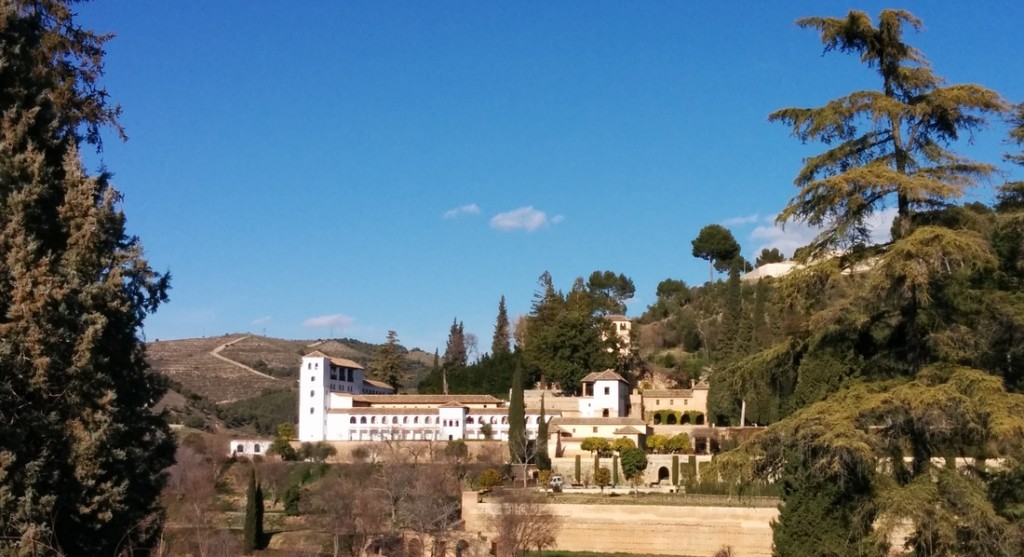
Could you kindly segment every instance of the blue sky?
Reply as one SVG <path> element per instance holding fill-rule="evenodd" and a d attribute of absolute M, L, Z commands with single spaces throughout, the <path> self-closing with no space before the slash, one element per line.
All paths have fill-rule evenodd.
<path fill-rule="evenodd" d="M 352 337 L 379 343 L 392 328 L 407 347 L 442 348 L 453 317 L 479 337 L 481 351 L 489 347 L 499 297 L 505 295 L 511 315 L 527 313 L 538 276 L 547 269 L 564 291 L 576 277 L 607 269 L 633 277 L 638 292 L 627 313 L 636 317 L 653 301 L 657 283 L 670 276 L 697 285 L 706 279 L 706 262 L 692 258 L 690 242 L 704 224 L 729 225 L 751 259 L 762 247 L 781 246 L 788 254 L 810 234 L 799 226 L 780 231 L 770 220 L 795 192 L 792 182 L 803 158 L 822 149 L 793 140 L 785 126 L 767 123 L 767 113 L 786 106 L 816 106 L 852 90 L 877 87 L 876 75 L 850 56 L 823 53 L 816 33 L 795 27 L 795 18 L 812 15 L 841 16 L 854 7 L 876 16 L 885 4 L 820 2 L 307 2 L 229 1 L 147 2 L 108 0 L 78 6 L 83 24 L 118 35 L 108 46 L 105 85 L 122 108 L 128 143 L 109 134 L 103 154 L 86 159 L 92 168 L 103 162 L 115 173 L 132 233 L 141 236 L 152 266 L 173 273 L 171 301 L 146 322 L 148 340 L 250 332 L 288 338 Z M 978 82 L 1017 102 L 1024 100 L 1024 73 L 1020 72 L 1022 3 L 919 2 L 900 5 L 924 20 L 925 31 L 908 36 L 950 83 Z M 997 123 L 959 150 L 987 162 L 999 162 L 1006 130 Z M 980 188 L 970 199 L 990 200 L 991 188 Z"/>

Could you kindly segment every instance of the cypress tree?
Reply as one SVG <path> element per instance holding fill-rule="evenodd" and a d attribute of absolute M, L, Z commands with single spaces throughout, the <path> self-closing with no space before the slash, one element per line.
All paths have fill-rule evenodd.
<path fill-rule="evenodd" d="M 252 470 L 246 494 L 246 505 L 244 519 L 242 545 L 245 554 L 251 554 L 257 547 L 258 533 L 257 492 L 257 485 L 255 475 L 255 470 Z"/>
<path fill-rule="evenodd" d="M 525 409 L 523 387 L 523 374 L 521 362 L 517 362 L 513 378 L 508 415 L 509 427 L 509 446 L 510 458 L 513 463 L 525 465 L 528 461 L 527 446 L 527 438 L 525 426 Z"/>
<path fill-rule="evenodd" d="M 3 124 L 0 128 L 0 554 L 112 555 L 146 545 L 161 525 L 156 501 L 165 481 L 164 469 L 173 462 L 174 442 L 165 421 L 150 410 L 166 390 L 165 381 L 146 366 L 141 330 L 144 318 L 165 301 L 170 277 L 154 272 L 144 258 L 139 240 L 126 234 L 126 219 L 108 173 L 87 174 L 78 152 L 83 143 L 101 149 L 100 130 L 107 125 L 124 137 L 117 120 L 121 109 L 107 104 L 108 93 L 102 87 L 104 43 L 110 38 L 77 25 L 69 0 L 9 0 L 0 4 L 0 103 Z"/>
<path fill-rule="evenodd" d="M 536 452 L 536 462 L 539 469 L 544 470 L 551 470 L 551 461 L 548 452 L 547 441 L 548 443 L 548 421 L 546 417 L 544 398 L 542 393 L 541 400 L 540 414 L 538 420 L 538 428 Z"/>
<path fill-rule="evenodd" d="M 255 519 L 256 547 L 260 549 L 264 547 L 265 534 L 264 529 L 264 513 L 265 509 L 264 502 L 264 496 L 261 483 L 257 482 L 255 493 Z"/>

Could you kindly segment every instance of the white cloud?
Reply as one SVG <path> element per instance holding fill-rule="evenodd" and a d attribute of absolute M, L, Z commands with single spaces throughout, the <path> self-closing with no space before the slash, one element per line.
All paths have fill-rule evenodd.
<path fill-rule="evenodd" d="M 558 215 L 549 218 L 545 212 L 538 210 L 531 206 L 518 208 L 507 212 L 496 214 L 490 221 L 491 227 L 499 230 L 508 231 L 518 230 L 522 229 L 531 232 L 551 225 L 560 223 L 564 220 L 564 216 Z"/>
<path fill-rule="evenodd" d="M 341 314 L 334 314 L 315 317 L 307 319 L 302 323 L 304 327 L 314 328 L 335 327 L 343 329 L 350 326 L 354 323 L 354 319 L 348 316 Z"/>
<path fill-rule="evenodd" d="M 868 226 L 871 231 L 870 236 L 870 242 L 877 244 L 888 243 L 891 239 L 891 231 L 893 222 L 898 213 L 897 208 L 886 208 L 874 213 L 868 220 Z"/>
<path fill-rule="evenodd" d="M 721 221 L 720 225 L 727 226 L 734 226 L 755 223 L 762 219 L 760 213 L 755 213 L 750 215 L 731 217 Z"/>
<path fill-rule="evenodd" d="M 772 224 L 756 227 L 750 234 L 751 240 L 758 240 L 762 242 L 755 250 L 755 254 L 766 248 L 777 248 L 788 257 L 792 257 L 794 250 L 811 242 L 821 230 L 798 221 L 788 222 L 784 230 L 780 225 L 774 223 L 774 216 L 765 218 Z M 876 212 L 868 219 L 867 224 L 870 231 L 869 241 L 875 245 L 891 241 L 891 225 L 897 213 L 896 208 L 885 208 Z"/>
<path fill-rule="evenodd" d="M 463 215 L 473 215 L 481 213 L 478 205 L 474 203 L 470 204 L 464 205 L 451 209 L 444 213 L 443 218 L 446 219 L 451 219 Z"/>
<path fill-rule="evenodd" d="M 797 248 L 807 245 L 817 234 L 819 230 L 803 223 L 794 221 L 787 224 L 784 230 L 779 224 L 764 225 L 756 227 L 750 234 L 750 239 L 762 242 L 754 249 L 754 254 L 760 253 L 762 249 L 777 248 L 787 256 L 791 257 Z"/>
<path fill-rule="evenodd" d="M 272 320 L 271 316 L 263 316 L 258 318 L 251 321 L 250 325 L 255 326 L 265 325 L 271 322 Z"/>

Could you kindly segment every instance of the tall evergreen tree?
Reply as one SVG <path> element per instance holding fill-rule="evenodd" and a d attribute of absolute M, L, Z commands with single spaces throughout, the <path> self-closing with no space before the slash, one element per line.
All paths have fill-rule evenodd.
<path fill-rule="evenodd" d="M 966 188 L 996 171 L 992 165 L 971 161 L 949 150 L 947 145 L 985 125 L 984 115 L 1005 111 L 1006 103 L 997 93 L 974 84 L 943 85 L 920 51 L 903 41 L 904 26 L 919 29 L 922 22 L 907 11 L 883 9 L 876 27 L 866 13 L 851 10 L 845 18 L 810 17 L 798 20 L 798 26 L 818 30 L 826 52 L 835 50 L 859 55 L 862 61 L 879 73 L 881 89 L 856 91 L 817 108 L 787 108 L 774 112 L 768 119 L 790 124 L 794 136 L 803 141 L 819 141 L 829 146 L 829 150 L 807 159 L 795 182 L 801 191 L 778 216 L 779 223 L 801 220 L 823 229 L 813 244 L 811 255 L 869 240 L 868 218 L 879 208 L 894 200 L 898 214 L 894 230 L 897 237 L 909 236 L 914 211 L 936 207 L 962 196 Z"/>
<path fill-rule="evenodd" d="M 452 323 L 446 345 L 446 350 L 443 356 L 443 364 L 449 368 L 461 368 L 467 365 L 468 360 L 466 340 L 463 323 L 455 318 Z"/>
<path fill-rule="evenodd" d="M 509 353 L 510 349 L 509 344 L 511 332 L 510 325 L 505 302 L 505 297 L 502 295 L 499 302 L 498 311 L 492 343 L 491 352 L 493 356 Z"/>
<path fill-rule="evenodd" d="M 251 554 L 258 546 L 258 530 L 257 491 L 257 484 L 255 474 L 255 469 L 252 468 L 246 494 L 246 503 L 243 526 L 242 545 L 244 554 Z"/>
<path fill-rule="evenodd" d="M 996 93 L 975 85 L 944 86 L 918 51 L 903 41 L 903 26 L 919 27 L 918 19 L 904 11 L 884 10 L 876 28 L 867 15 L 852 10 L 846 18 L 808 18 L 798 23 L 819 31 L 826 49 L 855 53 L 882 76 L 882 90 L 855 92 L 816 109 L 784 109 L 771 117 L 791 124 L 798 138 L 825 142 L 831 149 L 807 160 L 796 180 L 801 192 L 779 216 L 825 226 L 811 248 L 819 253 L 852 243 L 856 249 L 843 258 L 822 258 L 784 280 L 787 311 L 798 315 L 783 341 L 711 377 L 739 397 L 788 398 L 776 406 L 786 417 L 714 463 L 718 473 L 780 478 L 786 490 L 774 538 L 778 555 L 883 555 L 895 531 L 909 532 L 904 550 L 913 555 L 1003 555 L 1019 553 L 1021 528 L 1000 516 L 986 488 L 987 476 L 955 465 L 954 457 L 977 453 L 1015 465 L 1024 450 L 1024 396 L 1008 392 L 1015 354 L 1024 330 L 1019 289 L 1003 290 L 991 239 L 991 211 L 948 205 L 993 167 L 964 159 L 948 149 L 961 133 L 979 128 L 985 114 L 1002 110 L 1004 103 Z M 892 242 L 884 246 L 858 246 L 867 241 L 866 218 L 890 199 L 898 211 Z M 841 272 L 863 254 L 872 258 L 854 277 Z"/>
<path fill-rule="evenodd" d="M 544 396 L 542 393 L 538 422 L 538 430 L 535 454 L 535 461 L 538 468 L 542 470 L 551 470 L 551 461 L 548 452 L 548 440 L 549 424 L 546 416 Z"/>
<path fill-rule="evenodd" d="M 528 441 L 525 420 L 525 406 L 523 384 L 523 371 L 521 363 L 517 362 L 513 377 L 508 414 L 509 430 L 509 447 L 510 459 L 513 464 L 525 465 L 529 461 L 528 446 Z"/>
<path fill-rule="evenodd" d="M 376 376 L 393 387 L 396 391 L 401 387 L 403 363 L 402 347 L 400 346 L 396 331 L 388 330 L 386 343 L 378 349 L 377 354 L 372 365 L 372 369 Z"/>
<path fill-rule="evenodd" d="M 84 169 L 78 152 L 83 142 L 100 148 L 100 129 L 108 125 L 124 137 L 117 120 L 120 108 L 109 104 L 102 84 L 104 45 L 109 38 L 77 25 L 69 0 L 8 0 L 0 8 L 0 207 L 0 554 L 39 555 L 111 555 L 145 544 L 158 527 L 156 500 L 165 480 L 164 470 L 173 462 L 174 443 L 164 419 L 151 411 L 166 389 L 164 380 L 146 366 L 141 335 L 142 320 L 165 300 L 170 277 L 154 272 L 143 258 L 141 243 L 127 233 L 119 196 L 106 172 L 91 177 Z"/>

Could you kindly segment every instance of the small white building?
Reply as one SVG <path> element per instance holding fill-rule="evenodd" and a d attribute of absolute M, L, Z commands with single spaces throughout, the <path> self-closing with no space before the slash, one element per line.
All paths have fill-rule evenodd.
<path fill-rule="evenodd" d="M 602 372 L 590 373 L 581 380 L 583 392 L 579 400 L 579 409 L 581 417 L 626 417 L 629 412 L 629 400 L 630 388 L 628 382 L 620 375 L 610 369 Z"/>

